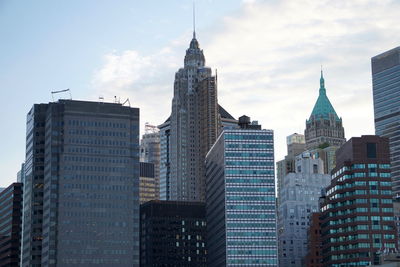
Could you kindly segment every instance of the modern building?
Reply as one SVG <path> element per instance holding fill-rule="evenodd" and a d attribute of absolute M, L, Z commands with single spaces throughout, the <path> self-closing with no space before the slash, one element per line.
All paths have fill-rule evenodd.
<path fill-rule="evenodd" d="M 153 200 L 158 200 L 158 189 L 157 182 L 155 176 L 155 167 L 153 163 L 141 162 L 140 163 L 139 188 L 139 196 L 140 204 Z"/>
<path fill-rule="evenodd" d="M 344 129 L 342 125 L 342 119 L 338 117 L 331 103 L 327 96 L 326 91 L 323 74 L 321 70 L 319 94 L 318 98 L 315 104 L 311 114 L 309 118 L 306 122 L 305 139 L 306 145 L 306 149 L 309 150 L 314 149 L 320 147 L 334 146 L 339 147 L 346 141 L 345 138 Z"/>
<path fill-rule="evenodd" d="M 287 174 L 283 179 L 282 185 L 279 195 L 280 196 L 278 208 L 278 229 L 279 251 L 279 265 L 286 267 L 299 267 L 304 266 L 304 259 L 308 251 L 308 237 L 307 233 L 310 226 L 310 217 L 312 213 L 319 211 L 319 200 L 321 193 L 330 183 L 330 175 L 324 174 L 323 161 L 319 158 L 313 158 L 307 150 L 295 158 L 295 172 Z"/>
<path fill-rule="evenodd" d="M 18 171 L 17 176 L 17 182 L 20 183 L 24 183 L 25 177 L 25 163 L 23 163 L 22 162 L 20 171 Z"/>
<path fill-rule="evenodd" d="M 398 248 L 400 248 L 400 198 L 397 198 L 393 199 L 394 219 L 396 225 L 397 233 L 398 244 Z"/>
<path fill-rule="evenodd" d="M 16 267 L 20 266 L 21 242 L 22 220 L 22 183 L 14 183 L 0 192 L 0 267 Z"/>
<path fill-rule="evenodd" d="M 395 195 L 400 196 L 400 46 L 376 56 L 371 59 L 372 71 L 373 94 L 375 125 L 375 134 L 381 136 L 388 137 L 389 139 L 391 158 L 391 172 L 393 183 L 393 191 Z"/>
<path fill-rule="evenodd" d="M 23 184 L 23 220 L 21 248 L 21 267 L 41 267 L 43 231 L 43 207 L 45 154 L 45 128 L 47 104 L 35 104 L 31 110 L 27 115 L 26 134 L 26 144 L 25 173 L 25 181 Z"/>
<path fill-rule="evenodd" d="M 159 199 L 159 195 L 160 187 L 159 183 L 160 179 L 160 136 L 159 129 L 155 126 L 145 123 L 145 133 L 142 137 L 140 144 L 140 161 L 143 162 L 152 163 L 154 166 L 154 175 L 153 179 L 155 179 L 156 185 L 156 198 L 152 199 Z"/>
<path fill-rule="evenodd" d="M 332 173 L 331 183 L 327 188 L 327 192 L 325 200 L 321 207 L 321 232 L 323 247 L 323 266 L 335 267 L 346 266 L 367 266 L 373 264 L 376 253 L 393 252 L 397 249 L 397 238 L 393 212 L 392 185 L 390 174 L 390 161 L 389 142 L 387 138 L 376 136 L 364 136 L 360 137 L 353 137 L 336 151 L 336 166 Z"/>
<path fill-rule="evenodd" d="M 112 103 L 64 100 L 47 104 L 35 104 L 28 114 L 27 121 L 27 142 L 25 170 L 22 257 L 22 266 L 139 266 L 139 109 Z"/>
<path fill-rule="evenodd" d="M 206 262 L 207 247 L 205 238 L 206 232 L 205 209 L 205 204 L 200 202 L 164 201 L 150 201 L 141 205 L 140 216 L 140 259 L 140 266 L 146 267 L 150 266 L 157 267 L 173 266 L 188 267 L 194 266 L 203 267 L 208 266 Z"/>
<path fill-rule="evenodd" d="M 278 262 L 277 255 L 276 211 L 274 172 L 274 155 L 273 130 L 261 130 L 261 126 L 254 123 L 250 123 L 248 117 L 243 116 L 239 119 L 240 129 L 227 129 L 222 132 L 208 153 L 206 159 L 206 187 L 207 241 L 208 247 L 207 262 L 209 267 L 218 266 L 277 266 Z"/>
<path fill-rule="evenodd" d="M 205 58 L 203 52 L 200 48 L 194 32 L 190 45 L 186 52 L 184 63 L 184 67 L 179 69 L 175 74 L 174 91 L 171 116 L 160 126 L 161 154 L 160 179 L 160 189 L 161 199 L 168 200 L 191 201 L 205 201 L 205 175 L 204 164 L 205 156 L 213 144 L 224 125 L 222 117 L 226 117 L 225 124 L 230 127 L 237 121 L 218 104 L 217 95 L 217 76 L 212 74 L 211 68 L 205 66 Z"/>

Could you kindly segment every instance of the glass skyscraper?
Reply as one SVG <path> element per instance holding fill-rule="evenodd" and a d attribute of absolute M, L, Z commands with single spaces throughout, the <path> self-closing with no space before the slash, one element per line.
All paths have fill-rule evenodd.
<path fill-rule="evenodd" d="M 277 266 L 277 245 L 275 192 L 273 130 L 261 130 L 261 126 L 248 123 L 241 123 L 241 129 L 224 130 L 208 153 L 206 159 L 206 206 L 207 226 L 209 230 L 207 234 L 208 254 L 207 262 L 209 266 Z M 240 117 L 239 123 L 244 118 Z"/>
<path fill-rule="evenodd" d="M 372 72 L 373 92 L 375 127 L 376 135 L 384 136 L 389 138 L 391 161 L 391 172 L 393 183 L 393 193 L 398 196 L 400 195 L 400 47 L 398 47 L 371 58 Z"/>
<path fill-rule="evenodd" d="M 35 104 L 27 115 L 26 160 L 25 169 L 22 256 L 22 266 L 36 267 L 47 266 L 139 266 L 139 109 L 112 103 L 61 100 L 48 104 Z"/>

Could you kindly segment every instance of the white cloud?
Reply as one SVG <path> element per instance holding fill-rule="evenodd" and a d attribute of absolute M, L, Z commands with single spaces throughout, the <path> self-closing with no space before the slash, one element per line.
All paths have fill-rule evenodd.
<path fill-rule="evenodd" d="M 319 67 L 323 65 L 327 93 L 339 116 L 343 118 L 347 138 L 364 134 L 374 134 L 370 61 L 371 57 L 386 50 L 399 45 L 398 33 L 400 29 L 398 19 L 399 1 L 372 1 L 368 0 L 346 1 L 280 0 L 282 1 L 244 1 L 242 12 L 225 18 L 223 26 L 216 32 L 208 34 L 209 41 L 204 42 L 206 54 L 209 64 L 219 70 L 219 100 L 226 108 L 237 116 L 245 113 L 254 119 L 259 120 L 265 127 L 275 129 L 276 149 L 276 158 L 281 159 L 286 152 L 285 137 L 294 132 L 304 132 L 305 121 L 309 116 L 317 97 L 319 85 Z"/>
<path fill-rule="evenodd" d="M 303 132 L 306 120 L 310 114 L 317 97 L 319 84 L 319 67 L 323 65 L 327 93 L 339 116 L 343 118 L 347 138 L 374 133 L 370 65 L 370 58 L 379 53 L 399 45 L 398 35 L 400 28 L 398 21 L 398 13 L 400 2 L 387 0 L 377 1 L 371 0 L 339 1 L 289 0 L 256 1 L 244 0 L 241 9 L 223 18 L 216 24 L 207 29 L 198 29 L 198 39 L 204 50 L 208 65 L 218 69 L 219 102 L 234 116 L 245 114 L 262 123 L 265 128 L 275 129 L 276 151 L 276 159 L 281 159 L 286 152 L 285 137 L 294 132 Z M 141 107 L 142 122 L 160 123 L 169 115 L 172 99 L 174 72 L 183 65 L 184 52 L 190 41 L 188 33 L 152 55 L 143 55 L 138 51 L 113 52 L 105 56 L 105 64 L 94 74 L 93 85 L 97 92 L 112 96 L 116 93 L 133 98 L 132 105 Z"/>

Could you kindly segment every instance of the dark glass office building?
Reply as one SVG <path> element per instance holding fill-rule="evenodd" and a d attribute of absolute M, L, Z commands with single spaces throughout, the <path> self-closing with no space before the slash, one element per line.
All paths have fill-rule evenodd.
<path fill-rule="evenodd" d="M 117 103 L 89 102 L 85 101 L 59 100 L 58 102 L 46 104 L 35 104 L 28 114 L 27 127 L 27 145 L 25 171 L 23 236 L 22 253 L 22 266 L 139 266 L 139 109 L 127 107 Z"/>
<path fill-rule="evenodd" d="M 393 190 L 395 195 L 400 195 L 400 47 L 398 47 L 371 58 L 372 71 L 373 91 L 375 126 L 376 135 L 384 136 L 389 138 L 391 158 L 391 171 L 393 182 Z"/>
<path fill-rule="evenodd" d="M 0 192 L 0 266 L 16 267 L 20 266 L 20 257 L 21 235 L 22 211 L 22 183 L 14 183 Z"/>
<path fill-rule="evenodd" d="M 140 255 L 141 259 L 140 266 L 147 267 L 170 267 L 174 266 L 185 267 L 197 266 L 195 267 L 206 267 L 206 245 L 205 236 L 206 232 L 205 211 L 205 204 L 201 202 L 190 202 L 164 201 L 152 200 L 141 205 L 140 218 L 141 227 L 140 236 Z"/>

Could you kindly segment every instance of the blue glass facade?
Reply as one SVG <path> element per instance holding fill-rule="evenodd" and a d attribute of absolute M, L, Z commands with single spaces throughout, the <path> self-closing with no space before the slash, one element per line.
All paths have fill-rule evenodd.
<path fill-rule="evenodd" d="M 400 47 L 398 47 L 379 55 L 373 57 L 371 61 L 372 65 L 373 94 L 374 104 L 375 128 L 376 134 L 381 136 L 388 137 L 389 139 L 391 158 L 391 172 L 393 183 L 393 190 L 395 195 L 400 195 Z"/>
<path fill-rule="evenodd" d="M 206 197 L 207 223 L 209 231 L 207 241 L 209 248 L 207 263 L 211 266 L 277 266 L 276 206 L 275 201 L 274 160 L 273 134 L 272 130 L 225 130 L 211 149 L 206 158 L 206 186 L 207 190 Z"/>

